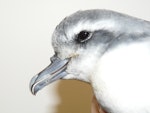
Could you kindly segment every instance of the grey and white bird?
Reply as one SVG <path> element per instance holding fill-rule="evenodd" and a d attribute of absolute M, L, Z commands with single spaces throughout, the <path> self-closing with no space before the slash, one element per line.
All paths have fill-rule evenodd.
<path fill-rule="evenodd" d="M 91 84 L 92 88 L 97 100 L 102 107 L 109 113 L 150 113 L 150 22 L 140 19 L 116 12 L 108 10 L 102 10 L 97 9 L 91 10 L 79 11 L 65 18 L 56 28 L 52 36 L 52 43 L 55 53 L 55 54 L 51 59 L 51 64 L 38 74 L 31 79 L 30 85 L 31 91 L 34 95 L 41 89 L 47 85 L 59 79 L 75 79 L 79 80 L 84 81 Z"/>

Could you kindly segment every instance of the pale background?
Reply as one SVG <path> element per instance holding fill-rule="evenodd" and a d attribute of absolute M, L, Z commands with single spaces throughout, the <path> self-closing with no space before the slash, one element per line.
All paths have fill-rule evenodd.
<path fill-rule="evenodd" d="M 50 85 L 39 92 L 37 96 L 32 95 L 29 90 L 29 82 L 32 76 L 40 71 L 50 63 L 49 58 L 53 55 L 53 51 L 51 45 L 51 35 L 56 25 L 66 16 L 76 11 L 83 9 L 93 9 L 97 8 L 114 10 L 148 20 L 150 20 L 150 0 L 81 0 L 29 0 L 0 0 L 0 107 L 0 113 L 90 113 L 90 104 L 92 93 L 90 86 L 86 84 L 81 82 L 71 81 L 62 81 L 56 82 Z"/>

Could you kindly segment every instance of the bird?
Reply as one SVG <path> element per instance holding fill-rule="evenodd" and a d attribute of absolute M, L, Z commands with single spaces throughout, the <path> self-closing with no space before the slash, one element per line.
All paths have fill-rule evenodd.
<path fill-rule="evenodd" d="M 40 90 L 51 83 L 57 80 L 62 79 L 73 79 L 82 81 L 91 84 L 94 95 L 95 95 L 99 105 L 108 113 L 150 113 L 150 22 L 142 19 L 118 12 L 110 10 L 104 9 L 91 9 L 87 10 L 81 10 L 74 13 L 68 16 L 61 21 L 56 27 L 52 35 L 52 44 L 55 54 L 51 58 L 51 64 L 42 71 L 33 77 L 30 82 L 30 87 L 31 91 L 34 95 Z"/>

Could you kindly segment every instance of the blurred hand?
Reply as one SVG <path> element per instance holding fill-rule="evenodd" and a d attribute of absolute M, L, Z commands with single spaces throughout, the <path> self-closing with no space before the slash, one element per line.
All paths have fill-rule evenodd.
<path fill-rule="evenodd" d="M 91 107 L 91 113 L 107 113 L 100 107 L 99 106 L 99 105 L 94 95 L 92 101 L 92 107 L 91 105 L 92 109 Z"/>

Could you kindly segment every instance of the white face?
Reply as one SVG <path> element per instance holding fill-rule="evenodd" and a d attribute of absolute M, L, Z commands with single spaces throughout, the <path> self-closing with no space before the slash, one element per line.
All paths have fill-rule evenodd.
<path fill-rule="evenodd" d="M 65 79 L 77 79 L 82 80 L 88 82 L 90 82 L 90 76 L 92 76 L 95 68 L 96 68 L 96 63 L 99 58 L 98 59 L 99 54 L 100 53 L 96 52 L 100 50 L 91 49 L 93 48 L 87 50 L 85 49 L 80 48 L 80 50 L 79 48 L 76 52 L 76 55 L 71 57 L 71 61 L 69 63 L 67 67 L 67 70 L 66 71 L 70 74 L 66 76 L 65 75 Z M 96 51 L 93 51 L 94 50 Z"/>
<path fill-rule="evenodd" d="M 96 69 L 96 63 L 106 49 L 110 40 L 114 37 L 112 33 L 110 31 L 115 27 L 115 23 L 114 22 L 109 20 L 109 19 L 102 20 L 96 19 L 98 20 L 90 20 L 82 19 L 78 18 L 76 21 L 71 19 L 73 18 L 71 17 L 69 18 L 65 18 L 56 28 L 56 29 L 53 34 L 52 41 L 53 46 L 54 50 L 58 57 L 62 59 L 71 58 L 66 71 L 70 74 L 66 76 L 65 75 L 64 79 L 77 79 L 82 80 L 88 82 L 90 81 L 90 75 L 91 77 L 94 72 L 95 67 Z"/>

